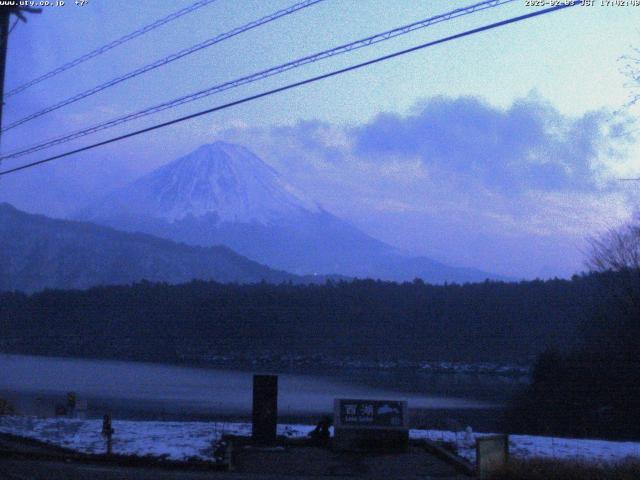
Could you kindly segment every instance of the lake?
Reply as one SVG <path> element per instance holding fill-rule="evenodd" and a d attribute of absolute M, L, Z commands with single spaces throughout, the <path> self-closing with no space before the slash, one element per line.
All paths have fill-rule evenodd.
<path fill-rule="evenodd" d="M 8 354 L 0 354 L 0 395 L 10 399 L 25 413 L 57 402 L 64 404 L 67 392 L 74 391 L 79 399 L 87 399 L 89 406 L 88 415 L 100 416 L 105 410 L 129 418 L 248 418 L 251 410 L 252 372 L 188 367 L 148 363 L 44 357 Z M 350 380 L 326 376 L 284 374 L 279 376 L 279 414 L 282 418 L 317 419 L 322 413 L 331 413 L 334 397 L 359 398 L 401 399 L 408 400 L 410 408 L 435 412 L 443 412 L 460 417 L 460 412 L 467 412 L 463 417 L 473 417 L 494 410 L 500 404 L 467 396 L 450 396 L 420 392 L 418 387 L 412 392 L 405 384 L 403 389 L 388 388 L 389 380 L 380 374 L 380 383 L 375 386 L 375 377 L 369 372 L 366 381 L 358 382 L 355 375 L 350 375 Z"/>

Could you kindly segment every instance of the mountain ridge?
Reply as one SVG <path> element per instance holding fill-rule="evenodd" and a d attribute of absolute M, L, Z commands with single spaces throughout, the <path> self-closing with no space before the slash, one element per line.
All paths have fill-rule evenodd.
<path fill-rule="evenodd" d="M 238 254 L 225 246 L 202 247 L 184 244 L 142 233 L 121 232 L 112 228 L 85 222 L 50 218 L 43 215 L 26 213 L 7 203 L 0 203 L 0 290 L 19 290 L 29 292 L 50 288 L 85 288 L 100 285 L 127 284 L 142 280 L 182 283 L 195 279 L 242 283 L 255 283 L 263 281 L 274 283 L 290 282 L 303 283 L 322 282 L 324 278 L 301 277 L 267 267 Z"/>
<path fill-rule="evenodd" d="M 504 278 L 471 268 L 452 267 L 426 257 L 404 255 L 395 248 L 371 236 L 301 196 L 268 165 L 245 147 L 222 142 L 215 142 L 203 146 L 149 173 L 84 209 L 78 218 L 128 231 L 140 231 L 192 245 L 225 245 L 239 253 L 266 265 L 300 275 L 317 274 L 404 281 L 420 278 L 433 283 L 478 281 Z"/>

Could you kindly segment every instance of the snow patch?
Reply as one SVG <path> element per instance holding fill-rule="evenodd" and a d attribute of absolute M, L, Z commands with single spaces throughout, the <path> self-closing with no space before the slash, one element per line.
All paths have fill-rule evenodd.
<path fill-rule="evenodd" d="M 293 221 L 299 216 L 320 212 L 320 208 L 282 179 L 277 172 L 245 147 L 221 142 L 217 142 L 200 147 L 191 153 L 157 169 L 109 196 L 83 213 L 83 217 L 91 220 L 111 217 L 114 211 L 134 217 L 142 216 L 173 222 L 209 215 L 213 222 L 252 223 L 267 225 L 282 219 Z"/>
<path fill-rule="evenodd" d="M 118 454 L 161 457 L 173 460 L 186 460 L 192 458 L 212 461 L 213 455 L 212 446 L 223 434 L 250 435 L 252 425 L 248 423 L 135 421 L 114 420 L 113 451 Z M 633 459 L 640 459 L 640 442 L 621 442 L 522 435 L 510 435 L 510 451 L 513 456 L 521 458 L 558 458 L 600 463 L 613 463 Z M 101 435 L 102 421 L 98 419 L 41 418 L 16 416 L 0 417 L 0 432 L 27 437 L 86 453 L 104 453 L 105 441 Z M 455 443 L 459 455 L 475 463 L 475 439 L 490 434 L 480 433 L 411 429 L 410 438 Z M 293 438 L 306 436 L 314 427 L 310 425 L 292 424 L 280 424 L 277 433 Z"/>

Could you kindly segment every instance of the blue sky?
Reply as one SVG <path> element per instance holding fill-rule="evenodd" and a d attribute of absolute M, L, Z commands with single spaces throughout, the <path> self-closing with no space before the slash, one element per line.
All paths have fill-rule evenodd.
<path fill-rule="evenodd" d="M 567 275 L 583 268 L 584 238 L 628 217 L 634 209 L 638 187 L 614 181 L 619 176 L 640 175 L 639 149 L 633 136 L 615 137 L 614 126 L 628 127 L 639 112 L 630 110 L 615 116 L 630 94 L 617 59 L 640 44 L 640 7 L 593 7 L 577 7 L 439 46 L 156 133 L 3 178 L 0 182 L 0 198 L 24 209 L 59 216 L 71 215 L 95 198 L 149 170 L 218 138 L 246 144 L 311 198 L 375 236 L 410 252 L 430 255 L 456 265 L 468 265 L 520 277 Z M 471 3 L 458 1 L 328 0 L 9 131 L 3 137 L 4 152 L 296 58 Z M 50 7 L 15 28 L 10 38 L 6 88 L 11 88 L 192 2 L 162 1 L 90 0 L 87 6 Z M 7 100 L 4 122 L 9 122 L 132 69 L 294 3 L 283 1 L 221 0 Z M 205 99 L 92 137 L 99 139 L 325 71 L 532 10 L 521 1 L 435 26 L 382 44 Z M 23 161 L 42 158 L 36 153 Z"/>

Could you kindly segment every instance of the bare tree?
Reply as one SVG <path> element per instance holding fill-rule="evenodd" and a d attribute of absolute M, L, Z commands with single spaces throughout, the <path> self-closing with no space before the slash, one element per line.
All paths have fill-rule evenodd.
<path fill-rule="evenodd" d="M 602 277 L 605 285 L 615 301 L 615 306 L 621 309 L 627 317 L 636 317 L 640 311 L 640 214 L 636 214 L 633 220 L 618 228 L 611 229 L 600 236 L 589 239 L 590 249 L 587 265 L 591 271 L 603 273 Z"/>
<path fill-rule="evenodd" d="M 630 89 L 629 100 L 626 106 L 630 107 L 640 103 L 640 48 L 636 48 L 632 47 L 631 53 L 623 56 L 618 60 L 622 63 L 621 72 L 629 79 L 625 86 Z"/>
<path fill-rule="evenodd" d="M 619 228 L 615 229 L 611 229 L 601 236 L 589 239 L 590 247 L 590 253 L 587 264 L 591 270 L 601 272 L 612 271 L 616 272 L 625 271 L 635 271 L 640 270 L 640 215 L 636 215 L 635 219 Z"/>

